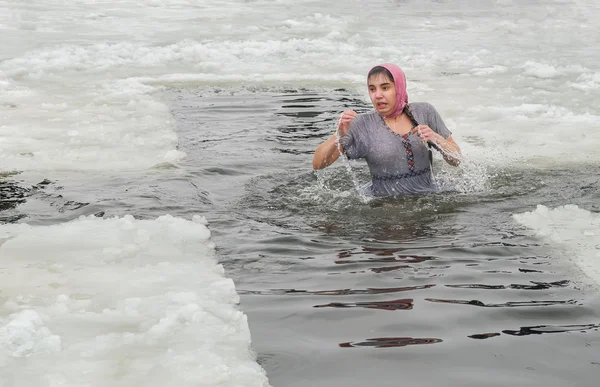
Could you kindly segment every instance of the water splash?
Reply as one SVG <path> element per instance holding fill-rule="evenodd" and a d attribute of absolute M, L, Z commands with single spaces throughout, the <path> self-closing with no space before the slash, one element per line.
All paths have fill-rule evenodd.
<path fill-rule="evenodd" d="M 342 152 L 340 142 L 339 126 L 341 122 L 342 117 L 341 113 L 336 123 L 335 134 L 335 145 L 339 153 L 339 156 L 353 184 L 355 192 L 356 192 L 362 203 L 367 204 L 370 200 L 370 198 L 366 196 L 362 187 L 354 170 L 353 170 L 349 160 L 344 152 Z M 321 175 L 315 171 L 317 178 L 318 183 L 321 189 L 330 190 L 325 181 L 321 179 Z"/>
<path fill-rule="evenodd" d="M 486 165 L 477 162 L 463 153 L 459 154 L 440 150 L 441 155 L 445 154 L 457 159 L 460 163 L 457 167 L 447 168 L 441 168 L 435 176 L 442 190 L 451 190 L 466 194 L 470 194 L 482 192 L 489 190 L 489 180 L 493 177 Z"/>
<path fill-rule="evenodd" d="M 355 189 L 360 198 L 363 203 L 368 203 L 369 200 L 362 190 L 359 182 L 357 177 L 350 164 L 350 162 L 344 152 L 342 152 L 340 144 L 339 125 L 340 125 L 342 116 L 340 114 L 337 124 L 337 128 L 335 132 L 335 144 L 344 165 L 353 183 Z"/>

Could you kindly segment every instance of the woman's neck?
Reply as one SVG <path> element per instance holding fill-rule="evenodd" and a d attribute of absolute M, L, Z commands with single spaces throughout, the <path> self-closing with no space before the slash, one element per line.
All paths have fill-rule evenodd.
<path fill-rule="evenodd" d="M 409 133 L 413 127 L 412 122 L 404 112 L 399 115 L 395 117 L 391 118 L 383 118 L 385 122 L 389 129 L 396 133 L 403 135 Z"/>

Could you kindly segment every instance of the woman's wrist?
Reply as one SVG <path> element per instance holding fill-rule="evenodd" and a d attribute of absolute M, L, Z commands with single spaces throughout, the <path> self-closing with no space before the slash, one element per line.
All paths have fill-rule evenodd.
<path fill-rule="evenodd" d="M 443 150 L 448 151 L 453 151 L 455 150 L 453 144 L 445 139 L 444 137 L 438 134 L 438 139 L 437 143 Z"/>

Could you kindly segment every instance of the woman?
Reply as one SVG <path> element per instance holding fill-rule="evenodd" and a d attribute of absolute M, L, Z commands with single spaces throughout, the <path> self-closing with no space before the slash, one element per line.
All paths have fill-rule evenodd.
<path fill-rule="evenodd" d="M 339 144 L 335 134 L 316 148 L 312 164 L 315 170 L 324 168 L 332 164 L 343 151 L 349 159 L 365 158 L 372 176 L 371 193 L 375 196 L 387 196 L 403 194 L 435 192 L 439 189 L 432 175 L 430 147 L 440 151 L 447 162 L 455 166 L 459 164 L 460 148 L 452 138 L 451 133 L 434 107 L 427 103 L 408 103 L 405 74 L 398 66 L 391 64 L 382 64 L 371 69 L 367 77 L 368 91 L 375 111 L 359 115 L 350 110 L 343 113 L 338 124 Z"/>

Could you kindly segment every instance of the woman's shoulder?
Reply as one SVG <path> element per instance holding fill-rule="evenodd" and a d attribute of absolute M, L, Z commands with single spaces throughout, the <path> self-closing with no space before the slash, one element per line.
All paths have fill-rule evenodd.
<path fill-rule="evenodd" d="M 415 102 L 408 104 L 408 106 L 411 113 L 418 123 L 423 124 L 427 124 L 431 125 L 432 122 L 438 119 L 439 114 L 435 107 L 431 103 L 425 102 Z"/>
<path fill-rule="evenodd" d="M 379 122 L 380 118 L 379 114 L 374 110 L 358 114 L 355 119 L 359 125 L 366 127 L 370 127 L 374 124 L 378 122 Z"/>
<path fill-rule="evenodd" d="M 431 104 L 427 102 L 413 102 L 408 104 L 409 109 L 414 113 L 415 112 L 421 112 L 427 114 L 427 113 L 436 111 L 435 107 Z"/>
<path fill-rule="evenodd" d="M 434 131 L 440 134 L 445 138 L 449 137 L 452 133 L 447 127 L 443 121 L 440 115 L 436 109 L 432 104 L 425 102 L 418 102 L 409 104 L 409 108 L 411 113 L 415 119 L 419 124 L 426 124 L 430 126 Z"/>
<path fill-rule="evenodd" d="M 355 118 L 352 120 L 349 131 L 355 136 L 361 137 L 364 136 L 368 136 L 368 132 L 369 134 L 377 124 L 376 118 L 377 114 L 375 111 L 369 111 L 369 112 L 357 114 Z"/>

